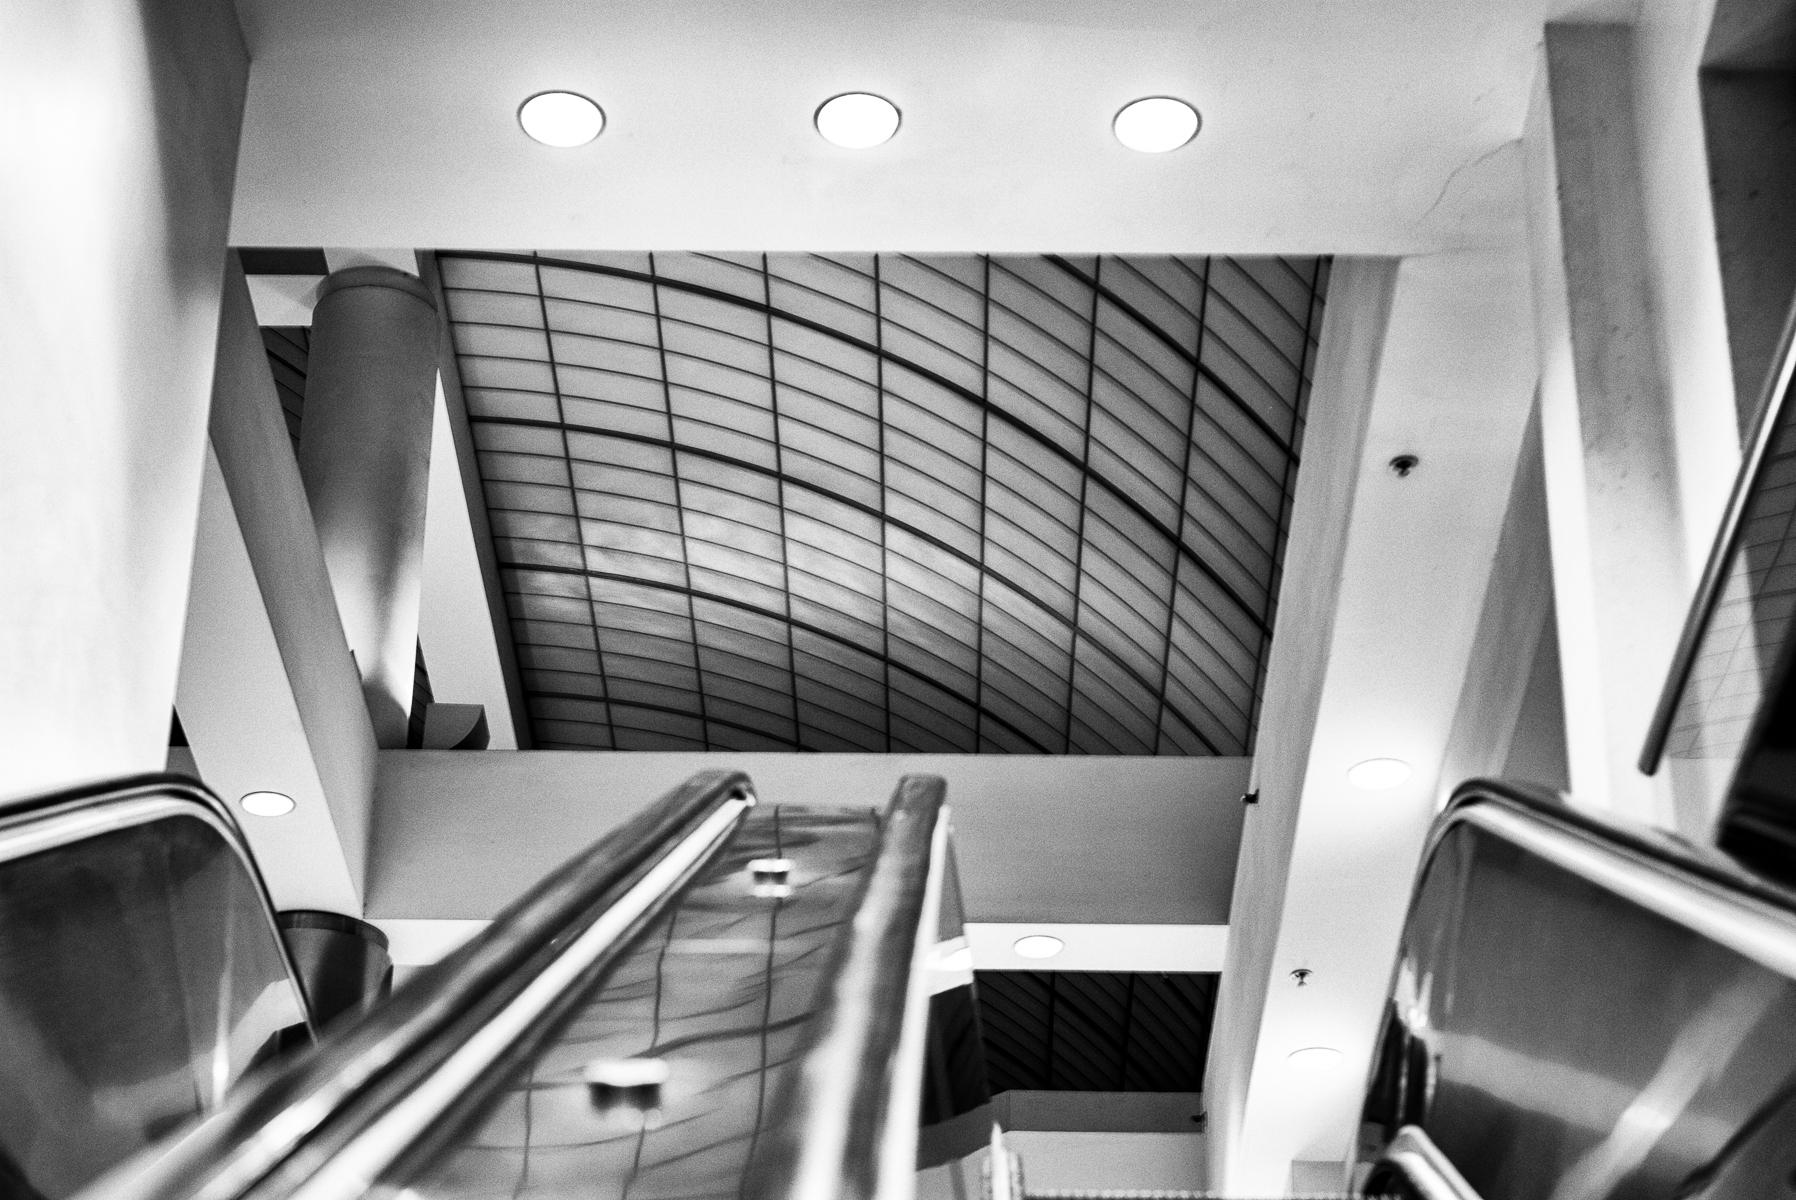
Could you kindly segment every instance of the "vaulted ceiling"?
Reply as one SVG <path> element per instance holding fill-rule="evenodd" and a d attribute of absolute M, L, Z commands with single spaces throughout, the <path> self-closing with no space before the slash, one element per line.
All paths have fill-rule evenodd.
<path fill-rule="evenodd" d="M 442 253 L 439 262 L 536 744 L 546 747 L 1245 754 L 1252 738 L 1327 267 L 1325 260 L 1158 257 Z"/>

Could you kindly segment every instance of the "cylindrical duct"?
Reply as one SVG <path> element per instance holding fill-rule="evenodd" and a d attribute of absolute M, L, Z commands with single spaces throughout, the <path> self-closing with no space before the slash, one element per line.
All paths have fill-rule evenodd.
<path fill-rule="evenodd" d="M 340 270 L 326 279 L 314 310 L 305 403 L 301 421 L 299 464 L 350 648 L 355 654 L 378 744 L 384 748 L 404 748 L 414 683 L 423 541 L 437 364 L 438 321 L 431 293 L 418 278 L 387 267 L 369 266 Z"/>
<path fill-rule="evenodd" d="M 324 1029 L 339 1018 L 360 1013 L 386 997 L 392 986 L 392 964 L 386 935 L 370 923 L 339 914 L 309 910 L 292 910 L 279 913 L 277 921 L 310 1005 L 315 1028 Z"/>

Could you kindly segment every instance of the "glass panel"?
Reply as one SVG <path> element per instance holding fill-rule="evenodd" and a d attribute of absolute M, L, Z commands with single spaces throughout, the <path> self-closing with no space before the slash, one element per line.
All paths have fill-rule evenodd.
<path fill-rule="evenodd" d="M 96 836 L 79 843 L 0 864 L 0 1143 L 0 1193 L 60 1198 L 217 1102 L 250 1067 L 276 1052 L 285 1031 L 305 1020 L 259 892 L 234 851 L 210 825 L 180 816 Z"/>

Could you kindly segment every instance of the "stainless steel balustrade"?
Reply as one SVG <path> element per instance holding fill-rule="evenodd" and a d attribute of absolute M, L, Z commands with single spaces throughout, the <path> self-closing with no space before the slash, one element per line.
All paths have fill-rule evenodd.
<path fill-rule="evenodd" d="M 309 1041 L 307 1004 L 245 841 L 222 802 L 183 778 L 148 776 L 0 805 L 0 1047 L 0 1194 L 55 1198 L 69 1195 L 177 1126 L 222 1103 L 248 1071 L 295 1042 Z"/>
<path fill-rule="evenodd" d="M 745 1190 L 750 1200 L 865 1200 L 910 1194 L 914 1188 L 917 1130 L 928 1003 L 926 960 L 934 941 L 947 857 L 948 823 L 941 778 L 911 775 L 902 780 L 885 813 L 878 858 L 868 880 L 798 1069 L 789 1076 L 773 1109 L 782 1115 L 764 1137 Z"/>
<path fill-rule="evenodd" d="M 1596 1200 L 1615 1196 L 1698 1195 L 1716 1200 L 1781 1190 L 1796 1164 L 1796 1142 L 1765 1143 L 1753 1130 L 1780 1132 L 1796 1075 L 1796 896 L 1749 873 L 1718 852 L 1569 808 L 1553 795 L 1509 784 L 1475 781 L 1462 786 L 1434 828 L 1412 897 L 1390 995 L 1387 1025 L 1368 1095 L 1368 1115 L 1390 1139 L 1367 1184 L 1388 1191 L 1400 1177 L 1426 1200 L 1529 1200 L 1548 1195 Z"/>
<path fill-rule="evenodd" d="M 498 918 L 479 938 L 419 975 L 384 1007 L 315 1053 L 244 1092 L 154 1157 L 129 1163 L 83 1194 L 91 1200 L 213 1200 L 302 1196 L 309 1200 L 363 1195 L 385 1169 L 495 1076 L 499 1063 L 554 1015 L 558 1003 L 603 969 L 606 962 L 724 844 L 755 801 L 749 779 L 740 773 L 712 772 L 697 776 L 551 875 Z"/>

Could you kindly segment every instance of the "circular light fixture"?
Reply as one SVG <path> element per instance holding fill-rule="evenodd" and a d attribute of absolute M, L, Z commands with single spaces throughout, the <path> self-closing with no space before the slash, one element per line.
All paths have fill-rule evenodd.
<path fill-rule="evenodd" d="M 1183 146 L 1195 137 L 1201 125 L 1200 115 L 1194 107 L 1182 100 L 1167 96 L 1153 96 L 1134 101 L 1122 108 L 1113 119 L 1113 133 L 1126 148 L 1145 153 L 1164 153 Z"/>
<path fill-rule="evenodd" d="M 253 815 L 267 817 L 276 817 L 290 813 L 295 807 L 295 802 L 291 797 L 281 793 L 270 791 L 255 791 L 243 795 L 239 802 L 242 808 Z"/>
<path fill-rule="evenodd" d="M 593 100 L 576 93 L 561 91 L 548 91 L 531 96 L 518 109 L 518 119 L 523 130 L 534 140 L 551 147 L 570 148 L 586 144 L 598 136 L 605 126 L 605 114 Z"/>
<path fill-rule="evenodd" d="M 1348 769 L 1347 778 L 1350 784 L 1362 790 L 1384 790 L 1396 787 L 1407 781 L 1411 774 L 1411 767 L 1406 761 L 1393 758 L 1373 758 L 1358 763 Z"/>
<path fill-rule="evenodd" d="M 814 121 L 819 134 L 834 145 L 850 149 L 867 149 L 883 144 L 894 136 L 901 122 L 901 113 L 892 102 L 875 94 L 855 92 L 838 95 L 827 100 L 816 110 Z"/>
<path fill-rule="evenodd" d="M 1055 956 L 1063 950 L 1065 945 L 1062 939 L 1049 935 L 1037 934 L 1020 937 L 1013 945 L 1014 952 L 1020 957 L 1030 959 L 1047 959 Z"/>
<path fill-rule="evenodd" d="M 1336 1048 L 1325 1046 L 1311 1046 L 1292 1051 L 1288 1056 L 1288 1062 L 1295 1067 L 1308 1073 L 1322 1073 L 1333 1069 L 1342 1057 L 1342 1052 Z"/>

